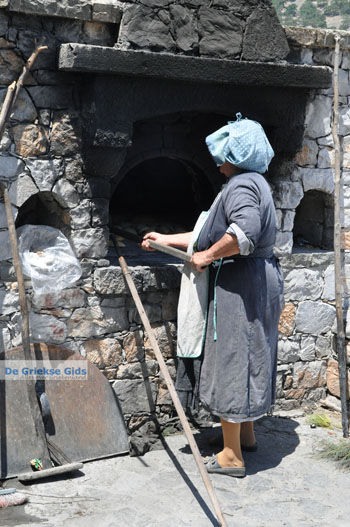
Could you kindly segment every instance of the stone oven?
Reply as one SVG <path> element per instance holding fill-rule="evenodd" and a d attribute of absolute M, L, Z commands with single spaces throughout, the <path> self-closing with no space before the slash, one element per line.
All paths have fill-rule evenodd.
<path fill-rule="evenodd" d="M 240 113 L 263 124 L 276 154 L 267 176 L 273 190 L 278 218 L 277 252 L 281 257 L 286 279 L 286 304 L 281 319 L 277 411 L 300 411 L 316 404 L 327 396 L 326 376 L 334 375 L 333 344 L 335 315 L 332 244 L 333 142 L 331 134 L 332 84 L 331 68 L 334 43 L 333 31 L 281 27 L 269 0 L 188 0 L 120 3 L 116 0 L 77 0 L 72 7 L 67 0 L 57 3 L 40 0 L 3 0 L 0 4 L 0 94 L 3 100 L 6 86 L 18 75 L 24 60 L 32 50 L 35 40 L 48 46 L 48 51 L 41 54 L 23 91 L 0 148 L 0 170 L 15 179 L 9 190 L 18 226 L 30 223 L 56 226 L 67 235 L 83 266 L 83 276 L 76 286 L 58 294 L 41 297 L 31 295 L 31 325 L 33 338 L 64 344 L 86 356 L 103 370 L 119 398 L 136 452 L 144 452 L 155 440 L 157 427 L 170 429 L 177 424 L 170 398 L 127 288 L 108 237 L 115 226 L 140 234 L 153 229 L 171 232 L 190 229 L 198 213 L 208 207 L 223 181 L 206 148 L 204 137 Z M 172 258 L 136 251 L 135 245 L 127 243 L 123 249 L 170 370 L 175 376 L 176 308 L 182 265 Z M 343 151 L 344 220 L 344 248 L 348 248 L 350 220 L 346 213 L 350 194 L 350 111 L 349 106 L 350 34 L 341 31 L 340 123 Z M 6 348 L 19 343 L 19 314 L 11 260 L 0 261 L 0 282 L 2 345 Z M 0 242 L 7 237 L 4 212 L 1 208 Z M 328 384 L 328 397 L 340 395 Z"/>

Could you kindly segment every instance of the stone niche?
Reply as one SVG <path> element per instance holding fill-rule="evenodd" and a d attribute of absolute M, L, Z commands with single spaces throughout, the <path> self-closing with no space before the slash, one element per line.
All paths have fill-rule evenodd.
<path fill-rule="evenodd" d="M 307 246 L 319 249 L 333 250 L 334 222 L 334 204 L 333 196 L 317 190 L 308 190 L 305 194 L 296 210 L 293 233 L 294 241 L 294 247 L 300 247 Z"/>

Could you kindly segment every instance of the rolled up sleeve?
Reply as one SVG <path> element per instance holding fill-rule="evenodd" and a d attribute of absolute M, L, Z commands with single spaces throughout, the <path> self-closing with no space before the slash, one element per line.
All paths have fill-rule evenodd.
<path fill-rule="evenodd" d="M 236 185 L 231 185 L 227 192 L 223 196 L 224 209 L 228 226 L 226 232 L 236 236 L 240 250 L 240 254 L 244 255 L 248 255 L 252 253 L 260 237 L 261 233 L 260 202 L 260 197 L 257 189 L 241 182 Z"/>

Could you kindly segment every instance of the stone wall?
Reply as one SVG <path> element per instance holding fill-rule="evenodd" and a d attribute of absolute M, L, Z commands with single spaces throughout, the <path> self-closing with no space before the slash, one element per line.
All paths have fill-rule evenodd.
<path fill-rule="evenodd" d="M 36 40 L 50 48 L 40 55 L 23 90 L 0 146 L 0 173 L 8 179 L 13 210 L 19 225 L 45 216 L 48 224 L 55 226 L 62 225 L 82 263 L 83 276 L 76 286 L 57 294 L 35 297 L 28 282 L 32 338 L 66 346 L 86 356 L 104 371 L 120 400 L 132 437 L 134 452 L 144 452 L 151 444 L 158 426 L 169 430 L 177 423 L 168 393 L 120 271 L 108 258 L 108 206 L 111 195 L 110 175 L 97 177 L 85 163 L 83 128 L 90 117 L 81 103 L 82 92 L 90 80 L 88 76 L 58 71 L 56 60 L 59 44 L 75 42 L 128 49 L 146 49 L 207 56 L 215 55 L 215 35 L 212 30 L 220 18 L 221 23 L 237 24 L 246 25 L 245 36 L 253 19 L 252 5 L 270 14 L 269 3 L 239 2 L 244 11 L 234 13 L 227 7 L 235 4 L 223 1 L 211 2 L 213 21 L 209 16 L 207 3 L 180 2 L 171 8 L 163 1 L 156 11 L 158 30 L 172 20 L 180 20 L 166 38 L 161 30 L 156 33 L 169 43 L 169 48 L 144 42 L 132 2 L 122 6 L 117 2 L 58 2 L 12 0 L 0 2 L 0 96 L 3 101 L 8 84 L 16 79 Z M 332 282 L 332 253 L 321 251 L 303 251 L 292 256 L 294 211 L 309 188 L 332 196 L 333 190 L 331 119 L 332 89 L 311 92 L 306 113 L 306 123 L 303 146 L 293 162 L 289 158 L 281 168 L 280 179 L 273 184 L 279 223 L 278 248 L 286 278 L 286 305 L 281 321 L 278 394 L 277 408 L 281 411 L 312 406 L 326 396 L 327 382 L 330 393 L 336 396 L 334 357 L 334 286 Z M 171 374 L 175 374 L 176 308 L 181 266 L 169 265 L 157 267 L 133 267 L 132 274 L 158 337 Z M 345 240 L 350 240 L 350 215 L 346 213 L 350 205 L 350 116 L 349 103 L 350 37 L 342 35 L 340 131 L 343 149 L 344 218 Z M 20 320 L 15 278 L 11 259 L 0 261 L 1 349 L 20 344 Z M 301 63 L 332 65 L 333 32 L 320 32 L 286 30 L 292 50 L 288 60 Z M 4 208 L 0 203 L 0 255 L 7 258 L 5 242 L 7 235 Z M 31 216 L 27 206 L 35 195 L 37 201 Z M 282 58 L 283 54 L 259 56 L 259 60 Z M 232 57 L 250 58 L 231 47 Z M 207 38 L 200 36 L 199 28 L 205 25 Z M 141 6 L 141 12 L 151 9 L 145 0 Z M 126 8 L 125 15 L 119 28 L 122 7 Z M 188 32 L 189 23 L 197 30 Z M 183 38 L 189 34 L 192 42 Z M 350 320 L 347 335 L 350 338 Z"/>
<path fill-rule="evenodd" d="M 336 330 L 335 313 L 334 264 L 332 252 L 315 251 L 306 243 L 304 247 L 293 247 L 293 227 L 295 211 L 306 192 L 311 189 L 323 192 L 331 198 L 334 190 L 334 145 L 331 131 L 332 121 L 333 89 L 311 91 L 306 114 L 303 144 L 295 159 L 295 165 L 277 185 L 282 191 L 275 200 L 280 228 L 277 241 L 278 251 L 281 255 L 285 278 L 285 305 L 280 324 L 278 401 L 275 407 L 285 410 L 308 407 L 326 398 L 332 404 L 339 407 L 339 401 L 333 397 L 340 395 L 336 380 L 338 374 L 334 366 L 335 354 L 334 342 Z M 349 155 L 350 133 L 350 57 L 349 34 L 340 32 L 343 45 L 340 58 L 339 83 L 339 128 L 342 150 L 342 186 L 343 192 L 342 213 L 343 231 L 345 238 L 350 226 L 350 186 L 350 159 Z M 334 65 L 334 33 L 330 31 L 295 28 L 285 28 L 292 51 L 289 60 L 310 65 Z M 344 244 L 344 260 L 345 266 L 344 304 L 346 310 L 348 305 L 350 267 L 348 251 L 350 245 Z M 332 217 L 328 216 L 325 227 L 332 236 Z M 347 337 L 350 338 L 349 323 L 347 323 Z M 293 255 L 286 256 L 293 248 Z"/>

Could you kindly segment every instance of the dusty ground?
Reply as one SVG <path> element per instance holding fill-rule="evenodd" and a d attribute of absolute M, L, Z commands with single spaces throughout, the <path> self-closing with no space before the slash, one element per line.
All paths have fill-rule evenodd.
<path fill-rule="evenodd" d="M 24 506 L 0 510 L 0 525 L 7 526 L 122 527 L 204 527 L 217 526 L 207 495 L 184 436 L 178 435 L 166 438 L 166 450 L 151 452 L 140 458 L 124 456 L 86 463 L 83 471 L 71 478 L 47 480 L 24 488 L 30 495 L 30 503 Z M 316 459 L 315 452 L 324 438 L 335 440 L 341 437 L 341 432 L 336 429 L 330 435 L 327 429 L 311 429 L 305 418 L 289 418 L 265 417 L 257 423 L 258 452 L 245 454 L 247 475 L 243 480 L 220 475 L 211 476 L 229 527 L 307 527 L 311 526 L 338 527 L 348 526 L 350 515 L 350 473 L 340 471 L 334 463 Z M 204 456 L 216 449 L 207 447 L 207 439 L 218 435 L 218 429 L 210 429 L 195 435 Z M 15 480 L 6 481 L 6 486 L 22 486 Z"/>

